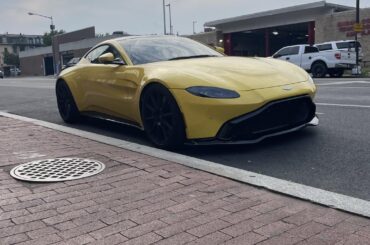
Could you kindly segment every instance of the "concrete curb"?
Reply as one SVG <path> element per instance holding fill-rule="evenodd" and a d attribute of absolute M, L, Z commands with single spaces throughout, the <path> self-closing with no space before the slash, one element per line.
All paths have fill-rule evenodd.
<path fill-rule="evenodd" d="M 265 188 L 269 190 L 281 193 L 298 198 L 334 208 L 363 216 L 370 217 L 370 202 L 365 200 L 343 195 L 308 186 L 248 171 L 226 166 L 216 163 L 187 156 L 151 147 L 141 145 L 105 136 L 43 121 L 16 115 L 5 112 L 0 112 L 0 116 L 8 117 L 59 131 L 117 147 L 136 152 L 159 158 L 204 171 L 252 185 Z"/>

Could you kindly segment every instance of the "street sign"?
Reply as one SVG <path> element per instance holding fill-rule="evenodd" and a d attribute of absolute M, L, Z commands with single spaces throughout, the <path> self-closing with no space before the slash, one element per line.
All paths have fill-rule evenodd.
<path fill-rule="evenodd" d="M 361 33 L 363 30 L 363 24 L 361 23 L 355 23 L 353 26 L 353 30 L 358 33 Z"/>

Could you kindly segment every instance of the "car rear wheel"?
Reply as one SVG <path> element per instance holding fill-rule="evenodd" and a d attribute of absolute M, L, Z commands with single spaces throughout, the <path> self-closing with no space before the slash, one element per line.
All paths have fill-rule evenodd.
<path fill-rule="evenodd" d="M 344 70 L 342 69 L 336 69 L 329 71 L 329 73 L 330 77 L 337 78 L 342 77 L 344 73 Z"/>
<path fill-rule="evenodd" d="M 141 100 L 141 116 L 145 131 L 148 137 L 157 147 L 164 148 L 173 148 L 181 146 L 185 139 L 185 126 L 181 112 L 174 98 L 168 89 L 159 84 L 153 84 L 144 90 Z"/>
<path fill-rule="evenodd" d="M 311 70 L 313 77 L 318 78 L 324 78 L 326 76 L 327 72 L 327 68 L 325 64 L 326 63 L 321 62 L 317 62 L 313 64 Z"/>
<path fill-rule="evenodd" d="M 68 86 L 65 81 L 61 80 L 57 82 L 56 87 L 56 93 L 58 109 L 61 117 L 67 123 L 74 123 L 80 120 L 80 114 L 76 105 L 74 99 L 70 90 Z"/>

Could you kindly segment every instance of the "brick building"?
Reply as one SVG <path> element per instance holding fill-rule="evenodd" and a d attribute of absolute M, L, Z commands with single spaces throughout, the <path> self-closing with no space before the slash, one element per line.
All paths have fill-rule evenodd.
<path fill-rule="evenodd" d="M 9 64 L 5 64 L 4 59 L 4 53 L 7 52 L 11 54 L 19 55 L 20 52 L 43 46 L 43 37 L 39 35 L 12 34 L 0 34 L 0 69 L 4 71 L 6 74 L 9 73 L 9 68 L 10 70 Z"/>
<path fill-rule="evenodd" d="M 194 39 L 207 43 L 212 39 L 214 45 L 224 45 L 225 53 L 229 55 L 246 56 L 269 56 L 284 46 L 299 44 L 313 44 L 327 41 L 344 40 L 354 40 L 353 24 L 355 23 L 356 10 L 352 7 L 334 4 L 323 1 L 317 2 L 257 13 L 212 21 L 205 23 L 205 27 L 212 27 L 216 30 L 207 34 L 207 32 L 189 36 Z M 361 21 L 364 27 L 363 33 L 360 35 L 359 40 L 362 44 L 364 55 L 364 61 L 370 61 L 370 8 L 361 9 Z"/>

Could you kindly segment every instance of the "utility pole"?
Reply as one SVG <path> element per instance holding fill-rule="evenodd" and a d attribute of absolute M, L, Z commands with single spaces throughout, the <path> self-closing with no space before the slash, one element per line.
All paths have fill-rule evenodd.
<path fill-rule="evenodd" d="M 173 35 L 173 31 L 172 20 L 171 8 L 171 4 L 170 3 L 166 5 L 169 9 L 169 17 L 170 31 L 170 35 Z"/>
<path fill-rule="evenodd" d="M 164 26 L 164 35 L 167 35 L 166 26 L 166 17 L 165 4 L 165 0 L 163 0 L 163 12 Z"/>
<path fill-rule="evenodd" d="M 355 38 L 356 43 L 355 41 L 356 60 L 356 72 L 358 76 L 359 74 L 359 53 L 358 36 L 359 31 L 356 31 Z M 356 25 L 359 26 L 360 24 L 360 0 L 356 0 Z"/>
<path fill-rule="evenodd" d="M 195 25 L 197 22 L 198 21 L 193 21 L 193 34 L 196 34 L 195 29 Z"/>

